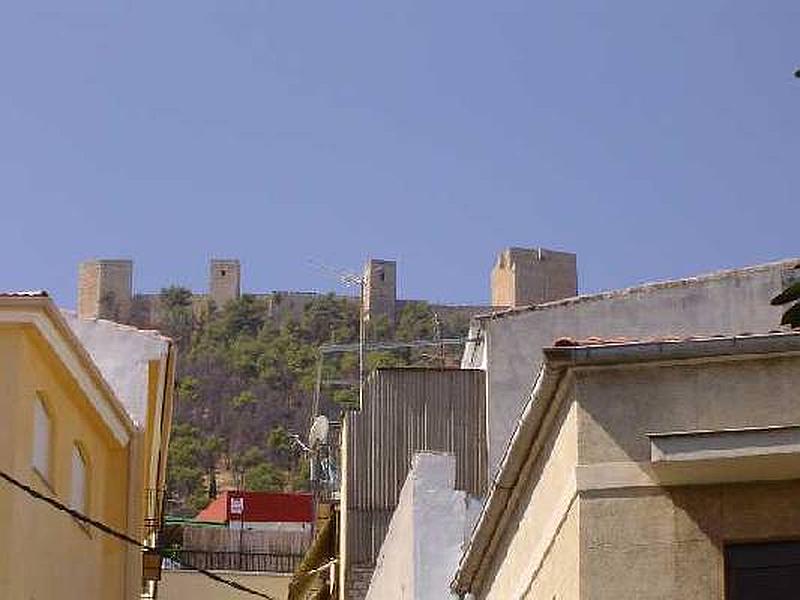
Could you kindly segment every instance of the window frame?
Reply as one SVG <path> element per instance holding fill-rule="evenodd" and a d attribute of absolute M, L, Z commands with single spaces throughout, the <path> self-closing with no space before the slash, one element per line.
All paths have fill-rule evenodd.
<path fill-rule="evenodd" d="M 32 429 L 31 468 L 52 492 L 55 486 L 53 481 L 54 467 L 53 463 L 54 459 L 55 421 L 51 407 L 43 392 L 35 391 L 32 415 Z M 39 414 L 45 416 L 47 428 L 44 453 L 40 449 L 40 437 Z M 45 464 L 41 464 L 42 459 Z"/>
<path fill-rule="evenodd" d="M 70 508 L 88 516 L 91 504 L 91 473 L 90 462 L 85 446 L 76 440 L 72 445 L 72 451 L 70 455 L 70 487 L 69 504 Z M 82 501 L 80 506 L 77 505 L 76 498 L 76 457 L 83 469 L 82 486 Z"/>

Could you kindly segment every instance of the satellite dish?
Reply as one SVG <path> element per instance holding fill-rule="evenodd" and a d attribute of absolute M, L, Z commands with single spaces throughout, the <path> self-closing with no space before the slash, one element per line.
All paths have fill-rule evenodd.
<path fill-rule="evenodd" d="M 315 418 L 309 432 L 309 446 L 312 448 L 327 442 L 329 427 L 329 422 L 326 416 L 320 415 Z"/>

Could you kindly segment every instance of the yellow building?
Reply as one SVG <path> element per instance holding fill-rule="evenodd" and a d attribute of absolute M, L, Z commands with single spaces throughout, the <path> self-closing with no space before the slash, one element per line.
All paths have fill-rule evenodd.
<path fill-rule="evenodd" d="M 0 448 L 0 470 L 33 489 L 140 541 L 152 536 L 146 525 L 157 525 L 169 433 L 174 372 L 174 349 L 168 338 L 103 321 L 84 321 L 58 310 L 45 293 L 0 294 Z M 83 524 L 2 480 L 0 484 L 0 536 L 4 544 L 0 556 L 0 598 L 27 600 L 138 598 L 142 591 L 142 550 Z"/>

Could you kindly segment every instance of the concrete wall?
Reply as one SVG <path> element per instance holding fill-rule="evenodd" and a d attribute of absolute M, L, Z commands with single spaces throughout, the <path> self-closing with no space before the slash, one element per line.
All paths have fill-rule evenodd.
<path fill-rule="evenodd" d="M 143 433 L 143 444 L 139 457 L 142 462 L 138 493 L 143 493 L 145 489 L 159 490 L 165 487 L 167 450 L 170 436 L 174 393 L 175 361 L 175 350 L 170 340 L 154 331 L 141 331 L 131 327 L 104 320 L 81 319 L 69 311 L 61 311 L 69 326 L 89 353 L 134 423 Z M 148 518 L 156 518 L 154 511 L 161 511 L 158 502 L 153 502 L 148 511 Z"/>
<path fill-rule="evenodd" d="M 254 597 L 230 587 L 212 580 L 196 572 L 167 570 L 163 572 L 159 588 L 158 600 L 239 600 L 245 597 Z M 215 572 L 220 576 L 261 592 L 277 600 L 285 600 L 288 596 L 288 589 L 292 574 L 252 573 L 229 571 Z"/>
<path fill-rule="evenodd" d="M 534 309 L 512 312 L 497 317 L 481 319 L 473 328 L 470 338 L 485 334 L 480 343 L 467 345 L 463 366 L 480 366 L 486 354 L 488 418 L 489 428 L 489 465 L 493 473 L 512 432 L 542 358 L 541 349 L 560 337 L 623 336 L 635 337 L 712 335 L 773 331 L 780 323 L 781 308 L 770 306 L 769 301 L 788 281 L 798 260 L 730 271 L 689 279 L 570 299 L 539 306 Z"/>
<path fill-rule="evenodd" d="M 800 535 L 800 481 L 679 487 L 653 492 L 631 490 L 608 497 L 597 494 L 581 498 L 581 598 L 608 600 L 621 598 L 718 600 L 724 597 L 724 573 L 723 554 L 725 542 L 797 539 Z"/>
<path fill-rule="evenodd" d="M 544 376 L 548 384 L 538 388 L 523 428 L 534 437 L 517 436 L 511 463 L 522 468 L 511 488 L 501 488 L 507 511 L 497 520 L 486 520 L 478 534 L 488 551 L 471 575 L 471 589 L 478 598 L 641 599 L 718 599 L 724 597 L 724 553 L 726 544 L 797 539 L 800 535 L 800 416 L 800 339 L 797 334 L 783 333 L 699 341 L 584 347 L 568 351 L 550 350 Z M 505 481 L 517 471 L 506 471 Z"/>
<path fill-rule="evenodd" d="M 440 600 L 449 596 L 449 582 L 458 563 L 465 537 L 471 525 L 466 492 L 455 490 L 455 458 L 447 454 L 421 453 L 414 457 L 413 464 L 402 490 L 399 504 L 393 515 L 384 544 L 381 550 L 366 598 L 370 600 L 397 599 Z"/>
<path fill-rule="evenodd" d="M 350 412 L 345 419 L 347 427 L 343 445 L 346 452 L 346 461 L 343 465 L 342 526 L 346 539 L 345 562 L 351 566 L 359 565 L 372 567 L 383 542 L 392 513 L 396 506 L 414 454 L 421 451 L 441 451 L 454 453 L 456 465 L 456 487 L 476 496 L 481 496 L 487 488 L 484 382 L 484 372 L 475 370 L 398 368 L 377 370 L 367 379 L 364 408 L 359 412 Z"/>
<path fill-rule="evenodd" d="M 140 515 L 130 515 L 136 503 L 129 495 L 130 462 L 127 448 L 117 442 L 46 341 L 32 329 L 14 328 L 0 325 L 0 412 L 0 468 L 42 493 L 68 504 L 71 490 L 71 457 L 74 443 L 80 444 L 88 464 L 88 514 L 118 530 L 135 534 L 128 525 Z M 39 600 L 102 598 L 133 598 L 140 585 L 140 571 L 128 552 L 128 546 L 95 530 L 85 528 L 67 515 L 34 499 L 2 482 L 0 486 L 0 533 L 4 548 L 0 555 L 0 598 L 35 598 Z M 43 398 L 53 425 L 51 471 L 46 480 L 32 469 L 33 400 L 38 394 Z"/>
<path fill-rule="evenodd" d="M 577 460 L 577 439 L 578 409 L 568 398 L 563 402 L 546 437 L 546 447 L 522 485 L 519 503 L 513 509 L 512 521 L 517 525 L 508 529 L 500 540 L 484 578 L 487 583 L 477 597 L 501 600 L 524 598 L 578 598 L 579 568 L 579 509 L 576 496 L 575 467 Z"/>
<path fill-rule="evenodd" d="M 719 362 L 686 362 L 647 367 L 603 369 L 578 376 L 579 403 L 578 478 L 587 488 L 580 497 L 581 597 L 603 600 L 620 598 L 655 599 L 669 598 L 718 599 L 724 595 L 723 551 L 725 543 L 794 539 L 800 536 L 800 480 L 727 483 L 658 487 L 658 472 L 652 468 L 650 434 L 661 432 L 722 431 L 800 424 L 800 357 L 774 356 Z M 753 477 L 767 479 L 773 477 L 768 457 Z"/>
<path fill-rule="evenodd" d="M 649 465 L 651 458 L 649 433 L 661 432 L 736 429 L 800 424 L 800 358 L 793 356 L 773 356 L 757 358 L 709 362 L 703 361 L 624 368 L 610 368 L 578 375 L 580 415 L 579 459 L 582 466 L 637 462 Z"/>

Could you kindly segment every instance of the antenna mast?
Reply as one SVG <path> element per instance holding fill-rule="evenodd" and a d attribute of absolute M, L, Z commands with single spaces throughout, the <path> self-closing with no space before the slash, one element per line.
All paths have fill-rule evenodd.
<path fill-rule="evenodd" d="M 359 397 L 358 408 L 359 412 L 363 408 L 365 359 L 365 343 L 366 339 L 365 322 L 365 291 L 366 277 L 355 273 L 333 268 L 309 259 L 311 265 L 337 279 L 339 282 L 348 287 L 359 287 L 359 377 L 358 381 L 359 385 Z M 321 377 L 321 364 L 320 371 L 318 377 Z M 314 401 L 318 403 L 319 397 Z M 319 408 L 315 406 L 315 412 Z M 319 396 L 319 390 L 316 395 Z"/>

